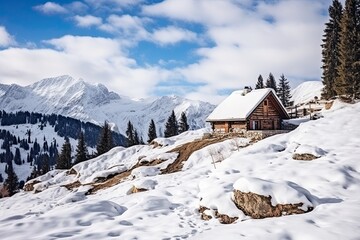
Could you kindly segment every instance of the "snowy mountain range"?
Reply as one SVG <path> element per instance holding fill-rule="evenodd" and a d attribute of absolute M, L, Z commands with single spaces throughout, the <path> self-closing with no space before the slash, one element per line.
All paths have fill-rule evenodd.
<path fill-rule="evenodd" d="M 65 75 L 53 78 L 47 78 L 28 86 L 23 87 L 15 84 L 9 85 L 0 85 L 0 108 L 8 112 L 24 111 L 37 112 L 45 114 L 50 114 L 54 113 L 75 118 L 80 120 L 92 122 L 96 124 L 102 125 L 105 120 L 113 124 L 114 129 L 124 134 L 129 120 L 141 134 L 146 141 L 147 137 L 147 131 L 151 119 L 154 119 L 159 137 L 163 134 L 165 122 L 173 109 L 178 118 L 183 111 L 187 114 L 188 122 L 191 129 L 197 129 L 205 126 L 205 119 L 211 112 L 215 106 L 207 102 L 195 101 L 176 96 L 166 96 L 150 99 L 133 100 L 110 91 L 102 84 L 93 85 L 88 83 L 81 79 L 75 79 L 70 76 Z"/>

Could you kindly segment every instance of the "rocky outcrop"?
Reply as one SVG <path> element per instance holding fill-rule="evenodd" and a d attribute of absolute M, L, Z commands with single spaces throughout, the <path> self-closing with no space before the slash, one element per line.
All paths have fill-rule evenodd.
<path fill-rule="evenodd" d="M 223 224 L 230 224 L 234 222 L 239 218 L 237 217 L 231 217 L 225 214 L 222 214 L 217 211 L 219 210 L 214 210 L 213 212 L 216 219 L 218 219 L 219 222 Z M 203 220 L 207 221 L 213 218 L 212 216 L 208 214 L 208 211 L 212 211 L 208 208 L 203 206 L 200 206 L 199 211 L 202 220 Z"/>
<path fill-rule="evenodd" d="M 133 186 L 128 192 L 127 194 L 129 195 L 130 194 L 142 192 L 147 191 L 150 189 L 142 188 L 138 188 L 135 186 Z"/>
<path fill-rule="evenodd" d="M 303 203 L 299 202 L 290 204 L 278 204 L 274 207 L 271 203 L 271 196 L 265 196 L 257 194 L 250 192 L 246 193 L 238 190 L 234 190 L 234 198 L 233 200 L 236 206 L 241 210 L 247 215 L 253 218 L 257 219 L 271 217 L 279 217 L 285 215 L 300 214 L 308 212 L 313 210 L 313 207 L 308 207 L 306 211 L 302 209 Z"/>
<path fill-rule="evenodd" d="M 38 183 L 40 183 L 40 181 L 36 180 L 32 180 L 34 181 L 30 181 L 25 184 L 23 189 L 25 190 L 23 191 L 33 191 L 34 189 L 34 185 Z"/>
<path fill-rule="evenodd" d="M 300 153 L 296 153 L 294 154 L 293 154 L 292 158 L 295 160 L 301 160 L 310 161 L 318 158 L 320 158 L 312 154 L 308 153 L 298 154 Z"/>

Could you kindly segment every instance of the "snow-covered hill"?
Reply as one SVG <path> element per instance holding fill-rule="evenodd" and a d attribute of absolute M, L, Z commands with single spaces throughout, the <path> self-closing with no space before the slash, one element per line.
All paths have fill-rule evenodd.
<path fill-rule="evenodd" d="M 320 99 L 321 98 L 321 94 L 323 87 L 323 85 L 321 81 L 307 81 L 301 84 L 291 91 L 291 101 L 293 101 L 295 105 L 303 103 L 306 103 L 314 99 L 315 96 L 319 98 Z"/>
<path fill-rule="evenodd" d="M 303 123 L 295 130 L 289 133 L 274 136 L 238 150 L 235 143 L 247 143 L 246 139 L 228 140 L 213 144 L 192 153 L 184 164 L 181 171 L 170 174 L 161 174 L 161 170 L 178 158 L 176 151 L 171 151 L 182 144 L 201 138 L 206 130 L 191 131 L 169 139 L 156 139 L 163 147 L 135 146 L 128 148 L 118 147 L 101 156 L 74 166 L 70 174 L 64 171 L 53 171 L 37 179 L 39 183 L 33 185 L 39 193 L 21 192 L 10 198 L 0 199 L 0 227 L 3 239 L 54 239 L 58 238 L 77 239 L 182 239 L 190 238 L 197 239 L 307 239 L 311 240 L 324 239 L 358 239 L 360 235 L 360 162 L 358 158 L 360 154 L 360 103 L 349 106 L 335 101 L 332 109 L 323 112 L 324 118 Z M 273 196 L 272 202 L 286 202 L 293 198 L 305 196 L 295 191 L 305 191 L 308 199 L 315 210 L 305 214 L 263 219 L 251 219 L 235 206 L 232 200 L 234 188 L 256 189 Z M 214 216 L 215 209 L 221 214 L 239 218 L 234 224 L 222 225 Z M 294 153 L 314 153 L 318 158 L 312 161 L 293 160 Z M 200 205 L 209 208 L 206 213 L 213 217 L 208 221 L 201 220 L 198 210 Z M 101 178 L 128 170 L 128 174 L 119 175 L 106 184 L 101 185 Z M 98 188 L 103 185 L 102 190 L 88 194 L 89 189 Z M 133 192 L 134 188 L 149 190 L 144 192 Z M 213 165 L 214 157 L 220 161 Z M 118 184 L 111 185 L 117 178 Z"/>
<path fill-rule="evenodd" d="M 133 100 L 110 91 L 104 86 L 100 84 L 94 85 L 87 83 L 81 79 L 77 80 L 69 76 L 61 76 L 54 78 L 47 78 L 26 87 L 15 85 L 8 86 L 4 85 L 0 86 L 0 108 L 8 112 L 23 111 L 30 111 L 48 114 L 54 113 L 75 118 L 86 121 L 90 121 L 100 125 L 106 120 L 112 123 L 115 123 L 121 134 L 125 133 L 128 121 L 130 120 L 138 131 L 142 133 L 144 140 L 147 140 L 147 131 L 151 119 L 154 119 L 159 136 L 163 132 L 165 123 L 172 110 L 175 110 L 176 117 L 180 117 L 182 111 L 186 112 L 191 129 L 196 129 L 204 127 L 206 118 L 214 108 L 214 106 L 205 102 L 190 100 L 175 96 L 168 96 L 152 99 Z"/>

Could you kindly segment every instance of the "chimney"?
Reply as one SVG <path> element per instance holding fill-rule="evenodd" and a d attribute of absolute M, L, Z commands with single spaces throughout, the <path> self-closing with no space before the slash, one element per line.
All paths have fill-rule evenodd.
<path fill-rule="evenodd" d="M 243 95 L 245 95 L 250 92 L 252 91 L 252 90 L 251 86 L 245 86 L 243 90 Z"/>

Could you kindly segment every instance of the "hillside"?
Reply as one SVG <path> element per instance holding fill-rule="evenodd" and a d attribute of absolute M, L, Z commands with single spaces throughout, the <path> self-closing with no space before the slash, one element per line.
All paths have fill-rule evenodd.
<path fill-rule="evenodd" d="M 323 85 L 321 81 L 305 81 L 299 85 L 294 89 L 291 92 L 291 96 L 292 96 L 290 101 L 293 101 L 295 106 L 296 105 L 302 103 L 306 103 L 314 99 L 315 96 L 319 98 L 320 99 L 321 98 L 321 94 L 323 87 Z"/>
<path fill-rule="evenodd" d="M 51 169 L 55 167 L 57 156 L 61 153 L 61 148 L 64 142 L 64 137 L 68 137 L 72 148 L 72 155 L 74 158 L 80 131 L 83 131 L 86 144 L 88 147 L 88 154 L 94 154 L 101 131 L 101 127 L 88 122 L 84 123 L 79 120 L 54 114 L 50 115 L 46 115 L 37 113 L 22 112 L 12 113 L 8 113 L 4 111 L 0 111 L 0 176 L 5 179 L 7 178 L 5 170 L 10 160 L 20 181 L 26 181 L 35 166 L 38 171 L 46 165 Z M 112 135 L 115 146 L 123 145 L 127 144 L 125 137 L 114 131 Z M 16 151 L 19 151 L 18 161 L 15 161 Z"/>
<path fill-rule="evenodd" d="M 179 118 L 182 111 L 186 112 L 189 124 L 191 129 L 198 129 L 204 127 L 206 118 L 214 108 L 214 106 L 205 102 L 190 100 L 176 96 L 166 96 L 157 98 L 147 99 L 133 100 L 110 91 L 102 84 L 93 85 L 88 83 L 81 79 L 77 80 L 69 76 L 63 76 L 44 79 L 31 85 L 23 87 L 14 84 L 9 86 L 5 85 L 0 85 L 0 108 L 8 112 L 22 111 L 37 112 L 45 114 L 50 114 L 55 113 L 85 121 L 89 121 L 99 125 L 103 124 L 105 120 L 115 124 L 120 133 L 125 134 L 129 119 L 146 142 L 148 127 L 151 119 L 154 119 L 157 128 L 158 136 L 162 136 L 166 120 L 170 115 L 172 110 L 175 110 L 175 114 Z"/>
<path fill-rule="evenodd" d="M 236 239 L 240 236 L 247 239 L 357 239 L 360 234 L 360 217 L 358 213 L 360 209 L 360 163 L 358 159 L 360 152 L 360 134 L 359 123 L 360 103 L 349 106 L 335 101 L 332 109 L 323 112 L 324 118 L 303 123 L 292 132 L 271 137 L 248 146 L 248 139 L 224 139 L 192 153 L 185 162 L 181 170 L 170 174 L 162 170 L 180 157 L 177 148 L 186 143 L 202 138 L 207 129 L 187 132 L 169 139 L 160 138 L 156 140 L 159 146 L 135 146 L 128 148 L 118 147 L 101 156 L 74 166 L 71 171 L 53 171 L 40 177 L 30 184 L 34 189 L 29 192 L 21 192 L 10 198 L 0 199 L 0 225 L 4 239 L 21 239 L 25 236 L 31 239 L 53 239 L 57 238 L 78 239 L 184 239 Z M 246 189 L 268 193 L 275 202 L 285 203 L 295 198 L 301 198 L 315 209 L 309 213 L 262 219 L 251 219 L 235 206 L 232 200 L 234 189 Z M 238 218 L 232 225 L 222 225 L 216 217 L 216 212 Z M 311 161 L 293 160 L 294 154 L 312 154 L 318 158 Z M 205 213 L 213 217 L 208 221 L 202 220 L 199 211 L 200 207 L 208 208 Z M 105 184 L 117 180 L 115 185 Z M 101 189 L 93 191 L 99 184 Z M 237 150 L 239 144 L 243 147 Z"/>

